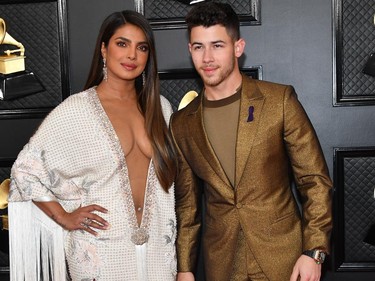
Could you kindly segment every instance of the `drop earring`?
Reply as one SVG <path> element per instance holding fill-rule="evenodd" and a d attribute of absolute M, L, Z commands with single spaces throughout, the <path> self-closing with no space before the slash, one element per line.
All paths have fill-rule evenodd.
<path fill-rule="evenodd" d="M 142 73 L 142 85 L 145 86 L 146 82 L 146 75 L 144 71 Z"/>
<path fill-rule="evenodd" d="M 108 78 L 107 69 L 106 63 L 106 59 L 104 57 L 103 59 L 103 80 L 107 82 Z"/>

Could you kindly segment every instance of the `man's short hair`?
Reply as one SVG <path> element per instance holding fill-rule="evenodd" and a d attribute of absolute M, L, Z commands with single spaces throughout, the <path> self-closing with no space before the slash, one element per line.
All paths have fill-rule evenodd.
<path fill-rule="evenodd" d="M 240 37 L 239 19 L 238 16 L 231 6 L 227 3 L 214 2 L 208 1 L 210 2 L 202 2 L 195 5 L 192 8 L 188 13 L 185 19 L 188 27 L 188 32 L 190 37 L 192 28 L 198 26 L 210 27 L 217 24 L 221 25 L 225 27 L 227 32 L 233 41 L 237 41 Z"/>

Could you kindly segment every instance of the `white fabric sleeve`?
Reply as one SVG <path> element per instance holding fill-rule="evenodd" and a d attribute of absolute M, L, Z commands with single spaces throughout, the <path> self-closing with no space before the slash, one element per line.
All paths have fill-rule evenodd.
<path fill-rule="evenodd" d="M 53 173 L 48 171 L 45 166 L 43 155 L 43 151 L 35 147 L 30 144 L 26 144 L 22 151 L 21 151 L 12 167 L 11 174 L 11 180 L 9 197 L 8 201 L 27 201 L 40 198 L 50 198 L 49 202 L 56 200 L 50 189 L 52 185 Z"/>

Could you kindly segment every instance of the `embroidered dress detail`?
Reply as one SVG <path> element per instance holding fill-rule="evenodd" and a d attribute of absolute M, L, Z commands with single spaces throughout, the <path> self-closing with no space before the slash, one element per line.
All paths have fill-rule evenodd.
<path fill-rule="evenodd" d="M 95 86 L 83 92 L 72 95 L 66 99 L 47 116 L 29 142 L 20 153 L 12 168 L 9 201 L 10 244 L 11 276 L 12 281 L 36 281 L 41 278 L 45 280 L 100 281 L 121 281 L 126 280 L 149 281 L 176 281 L 176 251 L 175 247 L 176 229 L 176 218 L 174 204 L 174 184 L 165 192 L 157 178 L 153 161 L 149 164 L 143 205 L 134 205 L 126 162 L 120 142 L 110 121 L 100 102 Z M 37 207 L 32 201 L 58 201 L 67 212 L 72 212 L 81 206 L 96 204 L 108 209 L 107 213 L 93 211 L 111 224 L 108 230 L 97 230 L 97 237 L 83 230 L 66 231 Z M 168 101 L 161 96 L 162 111 L 167 124 L 173 110 Z M 138 208 L 141 208 L 142 219 L 138 226 L 137 218 Z"/>
<path fill-rule="evenodd" d="M 134 203 L 128 175 L 128 171 L 123 151 L 119 139 L 106 113 L 105 112 L 95 91 L 90 97 L 96 111 L 96 115 L 100 117 L 100 121 L 109 137 L 108 140 L 114 153 L 117 157 L 119 165 L 121 187 L 123 191 L 123 195 L 126 209 L 129 215 L 129 219 L 128 223 L 132 231 L 130 239 L 136 245 L 141 245 L 146 243 L 149 238 L 149 230 L 151 221 L 152 213 L 155 197 L 155 190 L 158 181 L 152 160 L 150 162 L 147 179 L 143 211 L 141 223 L 139 227 L 137 222 Z"/>
<path fill-rule="evenodd" d="M 131 238 L 132 242 L 136 245 L 141 245 L 147 242 L 149 237 L 149 230 L 151 222 L 152 211 L 154 206 L 155 194 L 155 188 L 157 185 L 157 179 L 156 174 L 154 170 L 154 166 L 151 160 L 148 173 L 145 197 L 144 209 L 141 223 L 140 227 L 138 227 L 136 218 L 135 213 L 133 207 L 132 209 L 134 216 L 132 217 L 133 221 L 133 232 Z M 130 191 L 130 199 L 134 205 L 132 197 Z M 126 187 L 130 187 L 129 183 L 128 185 L 121 185 Z M 125 194 L 129 194 L 128 190 Z"/>

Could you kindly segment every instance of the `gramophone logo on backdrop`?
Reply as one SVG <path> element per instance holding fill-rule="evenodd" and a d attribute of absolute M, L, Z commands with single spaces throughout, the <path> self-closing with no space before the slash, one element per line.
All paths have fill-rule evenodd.
<path fill-rule="evenodd" d="M 16 99 L 28 95 L 34 94 L 43 91 L 44 87 L 33 73 L 25 70 L 25 49 L 22 43 L 19 42 L 6 32 L 6 25 L 4 20 L 0 17 L 0 45 L 1 49 L 0 56 L 0 100 L 7 100 Z"/>

